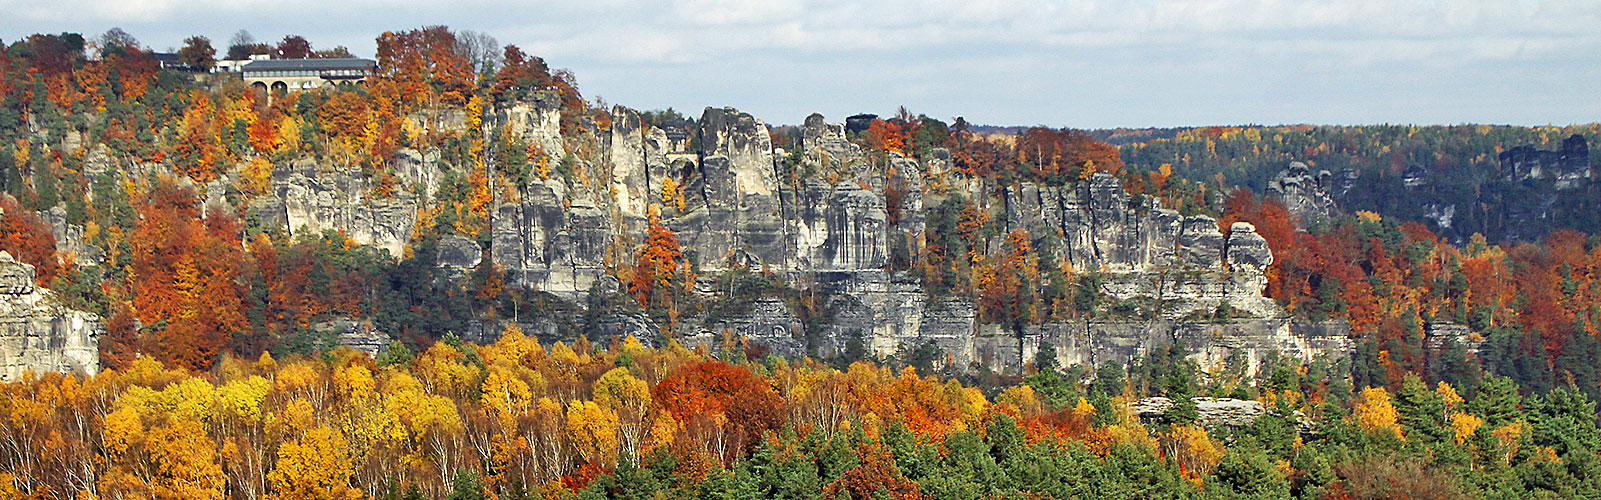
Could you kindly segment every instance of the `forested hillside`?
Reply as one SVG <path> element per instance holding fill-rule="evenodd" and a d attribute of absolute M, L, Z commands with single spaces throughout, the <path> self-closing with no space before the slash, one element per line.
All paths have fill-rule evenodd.
<path fill-rule="evenodd" d="M 0 249 L 33 268 L 6 268 L 0 280 L 35 277 L 12 291 L 0 316 L 74 310 L 98 316 L 98 374 L 29 369 L 0 386 L 0 498 L 898 498 L 1585 498 L 1601 496 L 1601 439 L 1594 402 L 1601 394 L 1601 239 L 1594 235 L 1596 184 L 1556 189 L 1553 178 L 1508 179 L 1497 156 L 1515 144 L 1554 150 L 1572 134 L 1601 138 L 1596 125 L 1546 129 L 1499 127 L 1314 127 L 1195 129 L 1117 147 L 1084 130 L 1038 127 L 996 134 L 902 109 L 886 118 L 775 128 L 732 108 L 708 108 L 698 119 L 670 110 L 637 112 L 584 99 L 575 76 L 517 48 L 439 26 L 378 35 L 374 75 L 363 84 L 297 92 L 258 91 L 236 77 L 190 70 L 216 62 L 208 40 L 191 37 L 173 69 L 121 30 L 87 41 L 77 34 L 33 35 L 0 51 Z M 1293 159 L 1355 179 L 1330 218 L 1300 222 L 1263 189 Z M 54 347 L 55 332 L 0 329 L 0 356 L 11 362 Z M 290 35 L 278 46 L 250 43 L 226 51 L 286 58 L 349 56 Z M 1549 201 L 1543 214 L 1491 206 L 1494 200 Z M 1459 206 L 1450 228 L 1425 213 L 1426 204 Z"/>
<path fill-rule="evenodd" d="M 1180 177 L 1265 191 L 1271 178 L 1293 161 L 1307 162 L 1315 170 L 1328 170 L 1334 177 L 1335 198 L 1349 214 L 1362 209 L 1406 221 L 1429 223 L 1431 229 L 1455 242 L 1464 243 L 1476 232 L 1492 241 L 1538 241 L 1552 231 L 1564 229 L 1591 231 L 1601 226 L 1595 201 L 1601 198 L 1595 183 L 1586 182 L 1572 189 L 1555 189 L 1550 181 L 1522 178 L 1501 163 L 1501 154 L 1523 145 L 1545 150 L 1561 150 L 1565 140 L 1577 134 L 1593 145 L 1601 136 L 1601 128 L 1592 124 L 1560 127 L 1526 127 L 1475 125 L 1437 126 L 1386 125 L 1356 126 L 1209 127 L 1145 134 L 1123 131 L 1122 155 L 1133 168 L 1152 172 L 1167 164 Z M 1440 209 L 1454 205 L 1448 224 L 1440 224 Z M 1601 164 L 1601 153 L 1589 151 L 1589 165 Z"/>

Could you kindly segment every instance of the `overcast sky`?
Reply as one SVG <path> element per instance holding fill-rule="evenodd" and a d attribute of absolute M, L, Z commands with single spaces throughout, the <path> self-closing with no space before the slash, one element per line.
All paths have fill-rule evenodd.
<path fill-rule="evenodd" d="M 8 43 L 35 32 L 81 31 L 88 38 L 116 25 L 158 51 L 176 47 L 187 35 L 208 35 L 221 50 L 235 30 L 247 29 L 260 40 L 275 41 L 287 34 L 303 34 L 317 49 L 341 45 L 370 58 L 377 34 L 435 24 L 485 32 L 576 73 L 584 96 L 641 109 L 675 108 L 696 115 L 705 106 L 734 106 L 776 125 L 798 123 L 815 110 L 836 121 L 856 112 L 892 113 L 901 104 L 918 113 L 985 124 L 1070 126 L 1082 128 L 1230 124 L 1510 123 L 1527 125 L 1601 122 L 1601 0 L 1535 1 L 1280 0 L 1108 1 L 689 0 L 685 1 L 561 0 L 522 4 L 474 0 L 0 0 L 0 39 Z"/>

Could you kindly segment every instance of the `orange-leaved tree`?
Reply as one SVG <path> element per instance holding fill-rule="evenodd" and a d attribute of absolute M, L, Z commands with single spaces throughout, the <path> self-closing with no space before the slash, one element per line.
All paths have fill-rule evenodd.
<path fill-rule="evenodd" d="M 209 369 L 223 350 L 229 346 L 233 333 L 246 330 L 244 288 L 237 278 L 240 265 L 246 258 L 238 240 L 239 226 L 229 217 L 217 215 L 201 218 L 194 192 L 168 182 L 153 185 L 139 209 L 143 216 L 132 238 L 132 301 L 136 318 L 153 331 L 155 342 L 147 344 L 161 360 L 196 370 Z"/>
<path fill-rule="evenodd" d="M 8 195 L 0 195 L 0 210 L 4 210 L 0 217 L 0 249 L 8 252 L 19 261 L 35 266 L 35 279 L 38 286 L 46 286 L 54 279 L 60 268 L 55 252 L 55 239 L 50 229 L 34 212 L 22 208 L 15 199 Z"/>
<path fill-rule="evenodd" d="M 678 277 L 683 254 L 675 233 L 661 224 L 659 218 L 651 217 L 645 245 L 639 252 L 637 257 L 632 281 L 629 286 L 629 290 L 642 307 L 649 308 L 653 304 L 665 302 L 670 306 L 673 298 L 671 288 Z"/>
<path fill-rule="evenodd" d="M 783 423 L 787 413 L 784 402 L 765 381 L 745 368 L 716 361 L 693 362 L 667 376 L 653 388 L 652 394 L 657 404 L 685 425 L 696 441 L 706 445 L 706 452 L 729 464 L 753 446 L 764 432 L 779 428 Z"/>

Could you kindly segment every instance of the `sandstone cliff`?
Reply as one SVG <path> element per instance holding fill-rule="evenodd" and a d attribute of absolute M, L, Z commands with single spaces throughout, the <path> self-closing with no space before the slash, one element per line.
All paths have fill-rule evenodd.
<path fill-rule="evenodd" d="M 679 131 L 657 128 L 626 107 L 612 108 L 610 126 L 580 137 L 562 137 L 560 109 L 545 95 L 487 112 L 486 123 L 505 129 L 579 169 L 582 175 L 535 178 L 491 208 L 487 250 L 471 237 L 447 237 L 439 242 L 439 263 L 464 271 L 491 262 L 515 283 L 579 304 L 596 288 L 619 290 L 612 273 L 643 242 L 645 223 L 654 216 L 675 232 L 686 256 L 705 281 L 733 269 L 771 273 L 819 295 L 830 317 L 810 326 L 780 297 L 759 298 L 745 312 L 706 323 L 697 318 L 681 318 L 678 335 L 710 341 L 727 330 L 786 354 L 834 354 L 857 341 L 871 353 L 888 354 L 931 342 L 946 350 L 951 364 L 1014 370 L 1046 341 L 1056 345 L 1063 364 L 1129 360 L 1159 346 L 1183 342 L 1206 367 L 1243 348 L 1254 360 L 1274 350 L 1302 358 L 1347 349 L 1342 330 L 1297 324 L 1262 293 L 1273 254 L 1251 225 L 1238 222 L 1223 232 L 1209 216 L 1182 216 L 1153 198 L 1130 196 L 1118 178 L 1104 174 L 1060 187 L 1034 185 L 992 186 L 952 170 L 949 153 L 937 149 L 916 160 L 895 154 L 871 156 L 846 138 L 846 127 L 814 114 L 800 128 L 799 165 L 775 151 L 768 127 L 759 119 L 732 108 L 707 108 L 696 123 L 699 148 L 687 152 Z M 981 324 L 973 299 L 962 295 L 933 297 L 913 275 L 888 269 L 893 242 L 921 241 L 929 205 L 962 193 L 993 214 L 1004 230 L 1048 231 L 1062 236 L 1054 257 L 1078 271 L 1103 274 L 1100 292 L 1114 299 L 1144 303 L 1155 319 L 1038 324 L 1016 332 Z M 402 151 L 393 162 L 407 189 L 390 196 L 376 196 L 372 183 L 358 172 L 326 169 L 305 161 L 278 166 L 271 194 L 253 204 L 262 223 L 284 225 L 291 233 L 339 230 L 356 240 L 402 256 L 445 168 L 434 152 Z M 662 329 L 637 316 L 616 323 L 616 331 L 652 335 Z M 1189 320 L 1224 308 L 1244 316 L 1219 323 Z M 525 331 L 562 333 L 553 324 L 528 324 Z M 449 117 L 432 117 L 437 126 L 451 126 Z M 499 329 L 485 325 L 484 341 Z"/>
<path fill-rule="evenodd" d="M 1320 219 L 1330 217 L 1336 213 L 1337 207 L 1333 197 L 1337 189 L 1334 177 L 1329 171 L 1323 170 L 1313 173 L 1305 163 L 1292 161 L 1286 169 L 1276 174 L 1268 183 L 1267 195 L 1279 198 L 1293 217 L 1304 226 Z"/>
<path fill-rule="evenodd" d="M 0 380 L 14 380 L 25 372 L 78 372 L 92 374 L 98 371 L 98 340 L 104 329 L 99 317 L 93 314 L 68 309 L 56 303 L 54 291 L 36 286 L 34 266 L 16 261 L 8 252 L 0 251 Z"/>

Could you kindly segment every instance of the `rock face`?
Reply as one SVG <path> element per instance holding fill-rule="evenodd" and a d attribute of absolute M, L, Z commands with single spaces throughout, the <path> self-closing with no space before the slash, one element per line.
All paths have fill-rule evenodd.
<path fill-rule="evenodd" d="M 377 358 L 386 352 L 392 339 L 386 334 L 373 330 L 371 325 L 346 318 L 342 318 L 320 323 L 312 325 L 312 330 L 332 337 L 337 345 L 351 348 L 366 353 L 370 356 Z"/>
<path fill-rule="evenodd" d="M 844 124 L 828 123 L 822 115 L 814 113 L 806 118 L 803 126 L 802 139 L 802 152 L 809 160 L 824 168 L 839 168 L 850 171 L 857 170 L 865 160 L 860 147 L 848 141 Z"/>
<path fill-rule="evenodd" d="M 524 99 L 501 106 L 497 106 L 493 118 L 494 122 L 510 130 L 513 135 L 537 145 L 548 158 L 559 160 L 568 154 L 561 134 L 561 96 L 553 90 L 536 92 Z"/>
<path fill-rule="evenodd" d="M 1277 174 L 1269 181 L 1267 189 L 1268 195 L 1279 198 L 1289 212 L 1303 227 L 1320 219 L 1327 218 L 1336 213 L 1337 207 L 1333 197 L 1337 188 L 1334 176 L 1326 170 L 1320 170 L 1314 174 L 1307 165 L 1301 162 L 1291 162 L 1287 168 Z"/>
<path fill-rule="evenodd" d="M 1352 349 L 1348 326 L 1341 322 L 1309 323 L 1283 318 L 1242 318 L 1216 321 L 1188 321 L 1184 320 L 1052 322 L 1026 327 L 1021 337 L 1008 335 L 995 325 L 986 325 L 980 329 L 973 349 L 974 361 L 997 368 L 1018 368 L 1023 360 L 1032 360 L 1042 344 L 1048 342 L 1056 349 L 1059 366 L 1083 365 L 1096 366 L 1108 362 L 1126 364 L 1140 357 L 1169 346 L 1182 344 L 1189 353 L 1189 358 L 1208 372 L 1228 367 L 1231 355 L 1242 354 L 1240 370 L 1255 374 L 1262 360 L 1274 353 L 1290 358 L 1308 361 L 1319 355 L 1343 353 Z"/>
<path fill-rule="evenodd" d="M 1266 283 L 1262 273 L 1273 260 L 1265 242 L 1250 224 L 1235 224 L 1227 235 L 1219 231 L 1216 220 L 1204 216 L 1182 217 L 1149 197 L 1138 203 L 1129 196 L 1115 176 L 1098 174 L 1072 188 L 1040 187 L 1026 183 L 1017 188 L 1006 188 L 1004 200 L 1008 230 L 1021 229 L 1036 231 L 1041 227 L 1058 229 L 1064 241 L 1059 255 L 1079 270 L 1104 270 L 1103 291 L 1120 301 L 1146 297 L 1168 304 L 1161 315 L 1178 318 L 1199 311 L 1213 311 L 1227 301 L 1232 307 L 1263 318 L 1283 315 L 1274 303 L 1261 295 Z"/>
<path fill-rule="evenodd" d="M 99 317 L 93 314 L 67 309 L 56 304 L 53 291 L 36 286 L 34 266 L 16 261 L 8 252 L 0 251 L 0 380 L 14 380 L 26 371 L 95 374 L 98 370 L 98 340 L 104 329 Z"/>
<path fill-rule="evenodd" d="M 616 197 L 617 207 L 624 217 L 634 219 L 646 218 L 648 205 L 652 203 L 648 170 L 648 162 L 645 133 L 638 112 L 617 105 L 612 112 L 612 126 L 609 136 L 608 158 L 612 166 L 610 174 L 612 194 Z M 659 203 L 659 197 L 654 203 Z"/>
<path fill-rule="evenodd" d="M 1503 152 L 1499 156 L 1502 171 L 1508 180 L 1517 181 L 1533 179 L 1552 179 L 1559 190 L 1577 188 L 1586 185 L 1592 177 L 1591 166 L 1587 141 L 1583 136 L 1575 134 L 1564 140 L 1562 148 L 1557 151 L 1540 150 L 1528 145 L 1514 147 Z"/>
<path fill-rule="evenodd" d="M 418 202 L 409 194 L 388 198 L 374 199 L 370 197 L 370 180 L 358 172 L 321 172 L 315 162 L 298 161 L 276 170 L 272 185 L 274 196 L 256 202 L 253 207 L 261 222 L 282 224 L 293 236 L 314 235 L 330 230 L 339 231 L 359 243 L 387 250 L 391 255 L 399 256 L 410 239 L 416 221 Z"/>
<path fill-rule="evenodd" d="M 593 289 L 602 294 L 622 289 L 611 271 L 634 256 L 653 215 L 674 232 L 686 259 L 704 277 L 735 268 L 771 274 L 815 291 L 829 317 L 807 326 L 785 301 L 767 296 L 710 320 L 682 317 L 679 335 L 713 342 L 729 331 L 778 353 L 832 355 L 859 345 L 869 353 L 885 355 L 930 344 L 945 350 L 950 364 L 1017 371 L 1046 341 L 1056 345 L 1063 364 L 1125 361 L 1181 340 L 1203 366 L 1213 367 L 1243 349 L 1254 364 L 1271 351 L 1304 358 L 1348 348 L 1343 330 L 1296 323 L 1262 294 L 1273 253 L 1251 224 L 1237 223 L 1223 231 L 1212 217 L 1180 215 L 1153 198 L 1129 195 L 1118 178 L 1106 174 L 1058 187 L 1023 184 L 997 188 L 957 172 L 949 151 L 934 149 L 915 159 L 893 154 L 869 156 L 847 139 L 848 127 L 814 114 L 801 126 L 797 156 L 780 154 L 764 122 L 732 108 L 707 108 L 692 129 L 648 120 L 623 106 L 612 109 L 610 128 L 580 122 L 576 136 L 563 137 L 559 99 L 538 93 L 528 99 L 499 104 L 487 119 L 528 142 L 549 161 L 561 161 L 564 171 L 505 188 L 490 208 L 488 249 L 470 237 L 442 236 L 435 255 L 441 264 L 461 272 L 489 263 L 506 272 L 510 282 L 581 304 Z M 934 196 L 941 200 L 959 193 L 993 216 L 998 230 L 1060 235 L 1052 256 L 1081 273 L 1097 273 L 1104 295 L 1154 309 L 1150 320 L 1030 325 L 1019 333 L 980 323 L 974 300 L 964 296 L 931 297 L 914 273 L 890 271 L 892 261 L 917 251 Z M 291 232 L 334 230 L 402 256 L 421 212 L 431 210 L 446 166 L 437 152 L 400 152 L 392 169 L 405 188 L 395 195 L 381 197 L 360 173 L 328 171 L 306 161 L 278 169 L 273 195 L 253 203 L 260 223 L 286 225 Z M 602 321 L 602 330 L 650 342 L 663 329 L 645 317 L 624 315 Z M 1303 170 L 1278 182 L 1286 195 L 1327 194 L 1328 175 L 1311 176 Z M 518 325 L 534 335 L 563 335 L 553 322 Z M 492 342 L 502 325 L 485 323 L 466 336 Z M 1239 313 L 1218 323 L 1186 318 L 1217 316 L 1219 310 Z M 443 127 L 456 122 L 452 116 L 425 117 Z M 998 241 L 982 251 L 1001 251 Z"/>
<path fill-rule="evenodd" d="M 1429 175 L 1428 170 L 1421 165 L 1414 164 L 1407 167 L 1402 174 L 1402 182 L 1404 187 L 1410 190 L 1421 187 L 1428 183 L 1428 179 Z"/>
<path fill-rule="evenodd" d="M 82 266 L 91 266 L 100 263 L 104 258 L 104 251 L 94 245 L 87 243 L 82 225 L 68 223 L 65 207 L 57 206 L 40 213 L 41 218 L 50 225 L 52 234 L 56 243 L 56 251 L 63 256 L 72 256 L 75 264 Z"/>
<path fill-rule="evenodd" d="M 1237 427 L 1248 426 L 1267 413 L 1265 406 L 1259 401 L 1222 398 L 1197 397 L 1191 399 L 1196 403 L 1197 415 L 1196 423 L 1208 427 L 1220 426 Z M 1130 410 L 1137 416 L 1143 419 L 1164 419 L 1174 403 L 1171 399 L 1163 397 L 1150 397 L 1128 403 Z"/>
<path fill-rule="evenodd" d="M 440 265 L 466 269 L 477 267 L 480 263 L 482 250 L 476 242 L 460 236 L 450 235 L 441 238 L 438 244 L 436 260 Z"/>
<path fill-rule="evenodd" d="M 1477 353 L 1484 342 L 1483 338 L 1473 334 L 1467 326 L 1454 323 L 1437 321 L 1428 323 L 1425 327 L 1424 342 L 1424 347 L 1428 349 L 1438 351 L 1446 349 L 1449 344 L 1453 343 L 1462 345 L 1469 352 Z"/>
<path fill-rule="evenodd" d="M 668 227 L 680 233 L 680 242 L 698 257 L 701 268 L 714 271 L 726 269 L 736 250 L 742 250 L 755 257 L 764 265 L 787 270 L 794 255 L 793 229 L 781 212 L 785 198 L 777 181 L 771 141 L 766 126 L 759 120 L 731 108 L 706 108 L 700 122 L 702 152 L 698 171 L 692 170 L 680 185 L 685 186 L 685 196 L 690 200 L 687 214 L 669 222 Z"/>
<path fill-rule="evenodd" d="M 777 298 L 765 297 L 754 301 L 748 313 L 722 321 L 710 326 L 707 331 L 713 337 L 722 332 L 727 331 L 750 341 L 758 342 L 770 349 L 775 354 L 787 356 L 800 356 L 806 354 L 805 346 L 798 335 L 803 328 L 802 322 L 785 302 Z"/>

